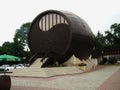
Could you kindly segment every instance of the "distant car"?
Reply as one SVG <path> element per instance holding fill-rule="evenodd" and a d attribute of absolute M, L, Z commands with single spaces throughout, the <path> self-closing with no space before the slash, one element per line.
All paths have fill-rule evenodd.
<path fill-rule="evenodd" d="M 19 64 L 18 63 L 17 68 L 23 68 L 25 66 L 23 64 Z"/>
<path fill-rule="evenodd" d="M 0 67 L 0 71 L 8 71 L 14 69 L 14 67 L 7 65 L 3 65 Z"/>
<path fill-rule="evenodd" d="M 12 65 L 15 69 L 18 68 L 23 68 L 25 66 L 22 64 L 15 64 L 17 65 Z"/>

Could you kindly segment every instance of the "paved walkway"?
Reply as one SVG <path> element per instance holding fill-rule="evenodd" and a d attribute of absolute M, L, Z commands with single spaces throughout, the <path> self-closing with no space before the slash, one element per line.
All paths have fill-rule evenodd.
<path fill-rule="evenodd" d="M 99 90 L 120 90 L 120 67 L 119 70 L 116 72 L 111 76 L 101 85 L 96 89 Z"/>
<path fill-rule="evenodd" d="M 11 77 L 12 81 L 12 85 L 11 90 L 120 90 L 120 66 L 107 66 L 103 67 L 93 71 L 85 73 L 81 73 L 77 74 L 67 75 L 51 77 L 36 78 L 16 77 Z"/>

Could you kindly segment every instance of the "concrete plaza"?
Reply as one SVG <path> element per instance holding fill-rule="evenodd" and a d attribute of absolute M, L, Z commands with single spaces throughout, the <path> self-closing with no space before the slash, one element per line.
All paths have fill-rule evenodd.
<path fill-rule="evenodd" d="M 35 77 L 31 76 L 27 77 L 21 76 L 11 76 L 12 83 L 11 90 L 120 90 L 120 66 L 114 65 L 115 66 L 111 65 L 113 66 L 97 66 L 96 69 L 93 70 L 88 72 L 82 72 L 76 73 L 72 71 L 70 72 L 73 74 L 68 74 L 54 75 L 56 76 L 52 75 L 47 77 Z M 47 73 L 48 74 L 52 72 Z"/>

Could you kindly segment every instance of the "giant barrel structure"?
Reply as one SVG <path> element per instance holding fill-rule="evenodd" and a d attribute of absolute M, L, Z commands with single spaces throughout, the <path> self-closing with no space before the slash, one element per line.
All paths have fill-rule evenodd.
<path fill-rule="evenodd" d="M 76 15 L 70 12 L 64 11 L 51 10 L 47 10 L 47 11 L 40 13 L 33 21 L 30 28 L 28 35 L 28 42 L 31 52 L 32 50 L 33 56 L 35 53 L 39 54 L 35 57 L 42 57 L 45 55 L 47 56 L 45 57 L 57 58 L 57 60 L 61 63 L 65 62 L 66 60 L 70 58 L 73 54 L 80 59 L 85 59 L 89 57 L 93 49 L 94 45 L 94 37 L 92 32 L 90 28 L 86 22 L 83 19 Z"/>

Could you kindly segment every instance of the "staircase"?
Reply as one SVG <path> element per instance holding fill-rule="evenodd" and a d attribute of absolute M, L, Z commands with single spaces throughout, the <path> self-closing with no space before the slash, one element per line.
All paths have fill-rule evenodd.
<path fill-rule="evenodd" d="M 41 62 L 41 58 L 37 58 L 31 65 L 30 68 L 35 67 L 41 67 L 43 63 Z"/>

